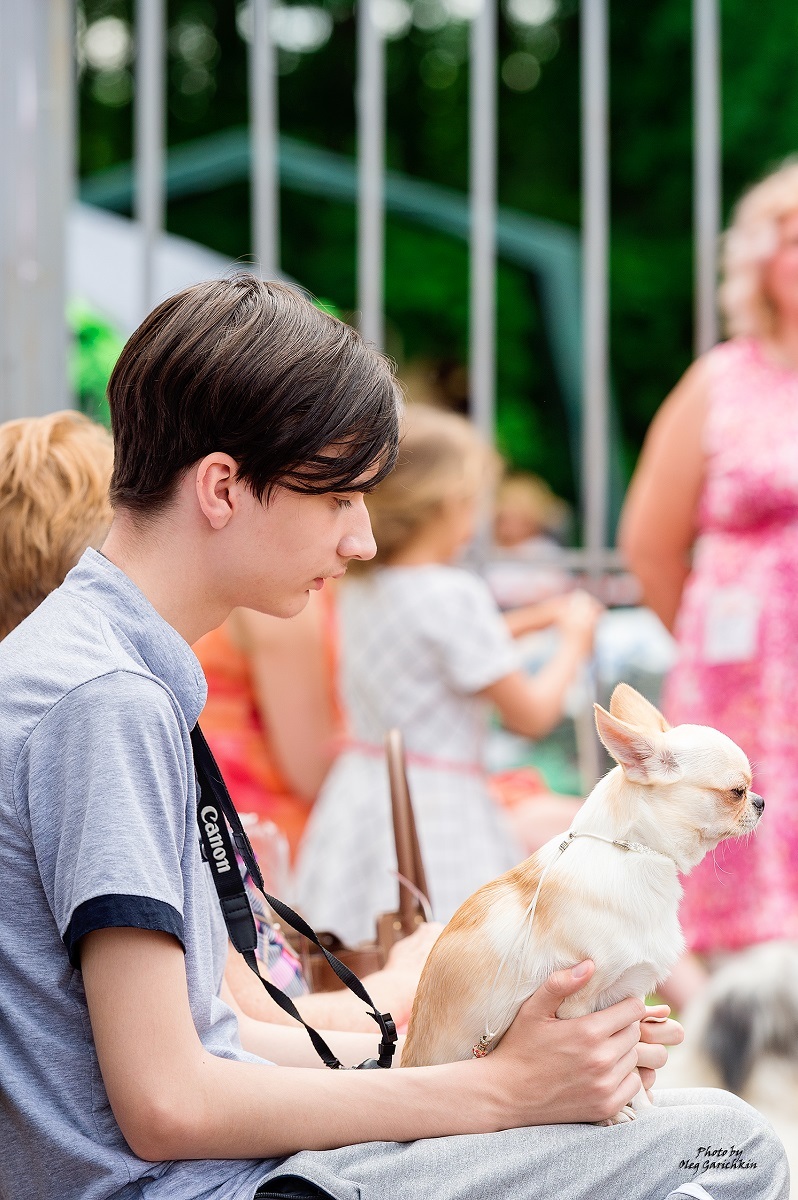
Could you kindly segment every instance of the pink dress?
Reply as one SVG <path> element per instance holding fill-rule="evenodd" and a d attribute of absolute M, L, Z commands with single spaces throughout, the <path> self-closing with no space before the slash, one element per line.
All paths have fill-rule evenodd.
<path fill-rule="evenodd" d="M 663 707 L 670 722 L 714 725 L 745 749 L 754 769 L 754 788 L 767 803 L 756 835 L 723 843 L 686 878 L 681 917 L 689 947 L 701 952 L 728 951 L 773 938 L 798 938 L 798 372 L 770 364 L 754 339 L 735 339 L 710 351 L 710 397 L 705 430 L 706 478 L 698 515 L 699 536 L 676 627 L 681 656 L 666 685 Z"/>

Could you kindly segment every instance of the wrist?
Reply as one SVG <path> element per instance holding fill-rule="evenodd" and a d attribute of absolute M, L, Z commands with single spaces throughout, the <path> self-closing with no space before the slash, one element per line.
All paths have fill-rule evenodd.
<path fill-rule="evenodd" d="M 379 972 L 364 978 L 363 983 L 380 1011 L 389 1011 L 394 1019 L 400 1021 L 409 1014 L 412 1005 L 417 979 L 411 980 L 406 973 L 395 967 L 386 966 Z"/>
<path fill-rule="evenodd" d="M 508 1114 L 508 1093 L 506 1076 L 489 1057 L 480 1060 L 473 1058 L 450 1064 L 452 1073 L 450 1086 L 457 1097 L 457 1134 L 498 1132 L 513 1127 L 514 1123 Z"/>
<path fill-rule="evenodd" d="M 593 647 L 593 641 L 592 634 L 588 637 L 581 631 L 569 631 L 564 634 L 563 641 L 564 647 L 570 658 L 572 658 L 575 665 L 587 658 L 591 655 Z"/>

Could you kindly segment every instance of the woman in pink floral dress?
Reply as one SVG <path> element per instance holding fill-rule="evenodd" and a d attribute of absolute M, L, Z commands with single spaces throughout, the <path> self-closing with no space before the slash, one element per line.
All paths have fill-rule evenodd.
<path fill-rule="evenodd" d="M 690 950 L 708 956 L 776 938 L 798 938 L 798 164 L 789 164 L 760 183 L 742 199 L 724 243 L 724 277 L 720 297 L 731 339 L 697 360 L 664 403 L 652 425 L 628 496 L 621 529 L 621 543 L 643 586 L 645 599 L 678 638 L 680 657 L 666 685 L 663 708 L 670 721 L 719 727 L 743 747 L 754 766 L 754 786 L 766 799 L 765 817 L 756 838 L 724 844 L 686 879 L 681 917 Z M 696 992 L 706 976 L 694 955 L 681 963 L 665 991 L 680 1007 Z"/>

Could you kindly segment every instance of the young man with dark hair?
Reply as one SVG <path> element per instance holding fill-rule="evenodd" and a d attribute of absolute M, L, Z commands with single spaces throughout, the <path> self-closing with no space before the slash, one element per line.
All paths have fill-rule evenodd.
<path fill-rule="evenodd" d="M 597 1121 L 619 1110 L 664 1061 L 664 1045 L 679 1039 L 678 1026 L 642 1024 L 644 1005 L 633 999 L 568 1023 L 553 1019 L 557 1009 L 593 972 L 590 962 L 557 973 L 529 1000 L 497 1049 L 487 1058 L 432 1068 L 354 1071 L 307 1070 L 320 1065 L 303 1031 L 236 1016 L 222 983 L 227 940 L 196 827 L 196 787 L 190 733 L 204 702 L 204 680 L 189 645 L 240 605 L 287 617 L 301 610 L 309 591 L 375 550 L 362 494 L 391 469 L 396 454 L 398 393 L 389 366 L 347 327 L 318 311 L 289 288 L 246 276 L 191 288 L 160 306 L 127 343 L 109 387 L 116 455 L 112 491 L 116 515 L 101 555 L 90 549 L 60 587 L 0 645 L 0 871 L 5 895 L 0 911 L 0 1195 L 17 1200 L 243 1200 L 272 1195 L 477 1200 L 494 1193 L 525 1197 L 663 1197 L 693 1179 L 697 1146 L 732 1146 L 747 1168 L 712 1175 L 712 1196 L 787 1197 L 784 1154 L 764 1121 L 732 1096 L 674 1095 L 630 1127 L 599 1128 L 562 1122 Z M 374 1037 L 330 1033 L 331 1048 L 347 1063 L 374 1053 Z"/>

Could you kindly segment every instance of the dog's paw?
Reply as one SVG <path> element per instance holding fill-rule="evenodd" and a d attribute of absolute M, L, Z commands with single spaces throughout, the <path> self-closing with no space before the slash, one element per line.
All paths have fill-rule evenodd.
<path fill-rule="evenodd" d="M 620 1125 L 637 1120 L 637 1115 L 631 1105 L 626 1105 L 620 1112 L 609 1118 L 595 1123 L 597 1125 L 601 1127 L 610 1127 L 616 1125 Z"/>

